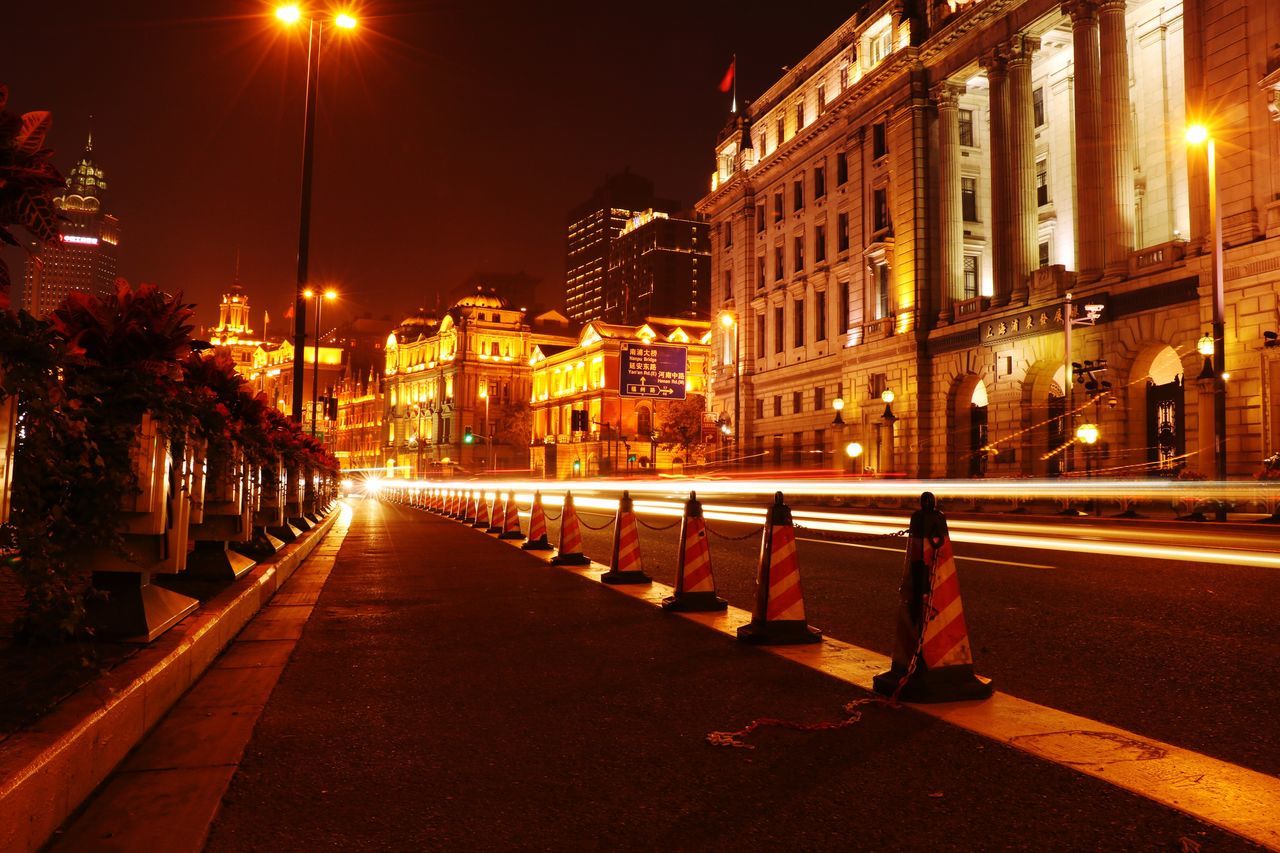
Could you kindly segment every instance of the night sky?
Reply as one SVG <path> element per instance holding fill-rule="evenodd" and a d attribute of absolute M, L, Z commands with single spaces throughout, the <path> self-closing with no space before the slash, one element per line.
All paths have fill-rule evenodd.
<path fill-rule="evenodd" d="M 327 28 L 317 125 L 312 257 L 313 280 L 339 287 L 343 305 L 325 319 L 363 311 L 399 316 L 478 271 L 525 271 L 543 279 L 541 294 L 550 305 L 562 302 L 565 214 L 609 174 L 627 167 L 654 180 L 658 193 L 690 205 L 708 189 L 715 136 L 727 117 L 728 98 L 716 89 L 733 53 L 739 54 L 739 97 L 758 95 L 854 11 L 857 2 L 794 4 L 702 0 L 499 2 L 366 0 L 354 35 Z M 79 156 L 93 115 L 94 153 L 110 187 L 107 208 L 123 220 L 121 271 L 127 278 L 185 292 L 204 323 L 216 320 L 216 300 L 233 276 L 238 247 L 241 279 L 253 300 L 256 331 L 267 308 L 275 334 L 294 287 L 306 32 L 286 33 L 271 14 L 272 5 L 242 0 L 131 0 L 51 3 L 7 3 L 0 17 L 0 81 L 10 84 L 10 110 L 51 109 L 57 166 L 65 173 Z M 21 258 L 7 255 L 19 280 Z"/>

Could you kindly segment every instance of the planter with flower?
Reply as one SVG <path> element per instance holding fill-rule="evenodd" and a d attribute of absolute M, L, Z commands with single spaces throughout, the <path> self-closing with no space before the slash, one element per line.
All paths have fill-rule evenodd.
<path fill-rule="evenodd" d="M 1266 489 L 1262 499 L 1262 504 L 1269 515 L 1259 520 L 1259 523 L 1274 524 L 1280 524 L 1280 451 L 1263 460 L 1262 467 L 1255 476 L 1257 480 L 1265 484 Z"/>

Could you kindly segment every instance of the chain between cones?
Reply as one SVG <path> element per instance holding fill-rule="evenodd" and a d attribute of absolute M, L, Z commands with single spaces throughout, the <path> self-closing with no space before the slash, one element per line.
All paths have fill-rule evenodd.
<path fill-rule="evenodd" d="M 728 541 L 741 541 L 760 534 L 763 529 L 764 525 L 752 529 L 740 536 L 733 536 L 716 531 L 709 523 L 705 523 L 703 528 L 714 536 L 720 539 Z"/>
<path fill-rule="evenodd" d="M 648 529 L 656 531 L 664 531 L 673 528 L 683 520 L 682 518 L 677 518 L 669 524 L 663 525 L 653 525 L 646 523 L 638 514 L 635 519 L 640 525 Z"/>
<path fill-rule="evenodd" d="M 794 529 L 805 531 L 808 535 L 829 540 L 850 543 L 868 542 L 883 539 L 899 538 L 907 536 L 909 532 L 909 528 L 887 533 L 875 534 L 852 534 L 818 529 L 796 524 Z"/>
<path fill-rule="evenodd" d="M 578 520 L 579 525 L 593 531 L 599 531 L 607 528 L 613 524 L 616 518 L 611 517 L 603 524 L 599 526 L 593 526 L 585 522 L 579 513 Z"/>

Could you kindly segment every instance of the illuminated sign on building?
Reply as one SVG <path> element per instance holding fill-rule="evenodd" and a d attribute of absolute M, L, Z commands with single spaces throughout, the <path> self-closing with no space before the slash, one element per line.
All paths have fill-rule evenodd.
<path fill-rule="evenodd" d="M 98 245 L 100 240 L 96 237 L 92 237 L 76 235 L 62 235 L 62 242 L 69 243 L 89 245 Z"/>
<path fill-rule="evenodd" d="M 620 348 L 620 395 L 626 397 L 654 397 L 682 400 L 686 397 L 687 348 L 682 346 L 631 343 L 623 342 Z"/>

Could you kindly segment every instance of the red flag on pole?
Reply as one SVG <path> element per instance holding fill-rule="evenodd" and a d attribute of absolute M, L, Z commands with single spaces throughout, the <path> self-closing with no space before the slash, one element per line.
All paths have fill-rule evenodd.
<path fill-rule="evenodd" d="M 719 91 L 723 93 L 729 93 L 733 86 L 736 68 L 736 55 L 727 70 L 719 85 Z"/>

